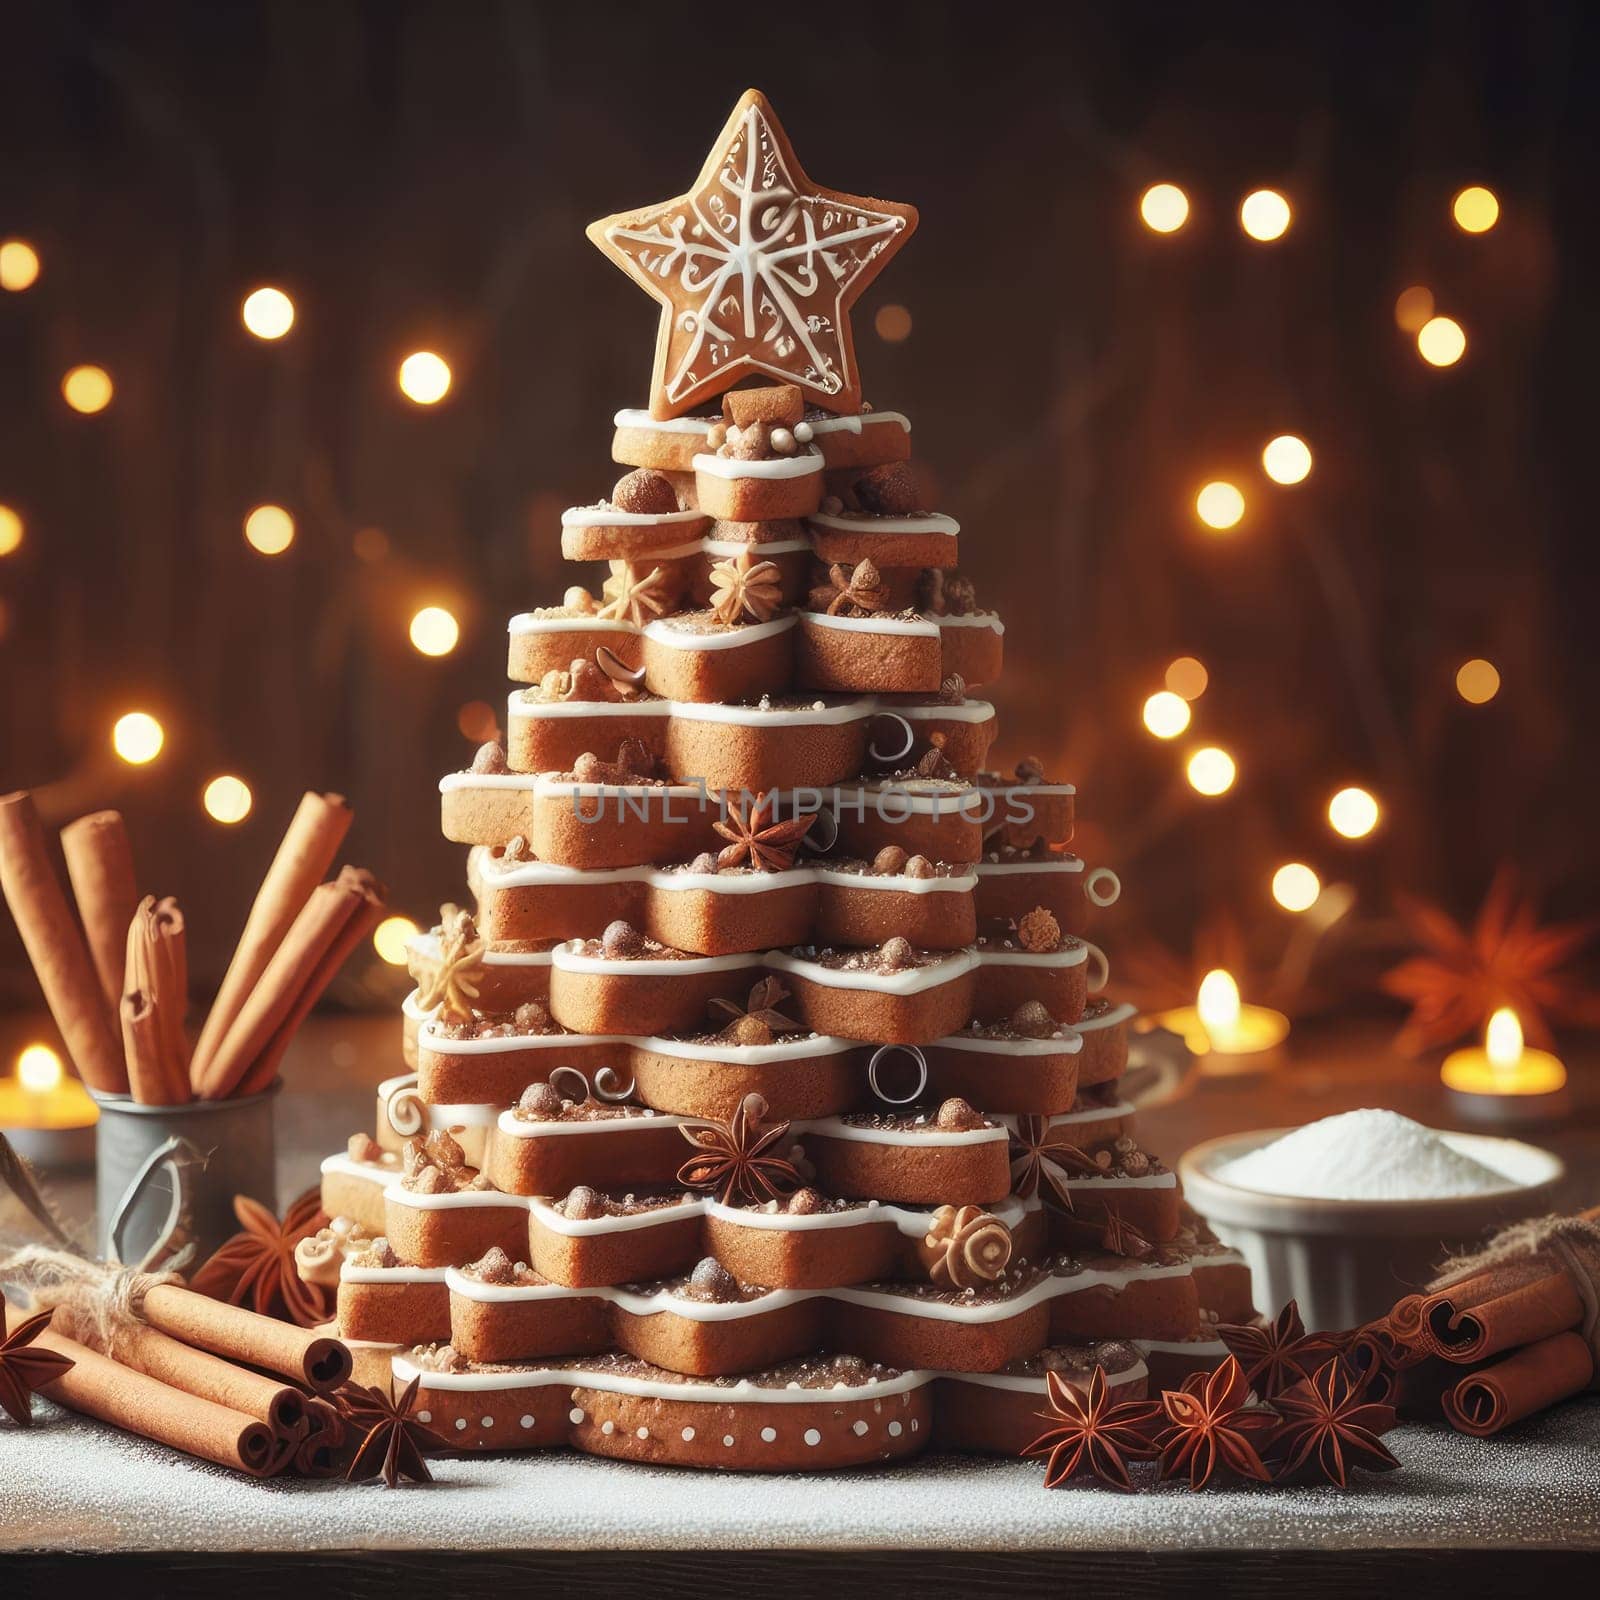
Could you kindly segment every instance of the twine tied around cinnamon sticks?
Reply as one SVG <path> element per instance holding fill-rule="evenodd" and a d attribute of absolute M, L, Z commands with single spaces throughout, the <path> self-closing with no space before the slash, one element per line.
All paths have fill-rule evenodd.
<path fill-rule="evenodd" d="M 67 871 L 83 926 L 80 930 L 51 863 L 45 833 L 30 793 L 0 795 L 0 885 L 72 1062 L 87 1086 L 103 1096 L 129 1095 L 140 1104 L 166 1105 L 262 1093 L 272 1084 L 295 1032 L 353 951 L 374 929 L 385 911 L 385 887 L 365 870 L 344 866 L 332 882 L 322 882 L 352 821 L 351 809 L 339 795 L 308 793 L 302 798 L 257 894 L 221 986 L 191 1054 L 185 1023 L 188 999 L 187 931 L 175 900 L 139 897 L 126 827 L 117 811 L 96 812 L 67 825 L 60 835 Z"/>

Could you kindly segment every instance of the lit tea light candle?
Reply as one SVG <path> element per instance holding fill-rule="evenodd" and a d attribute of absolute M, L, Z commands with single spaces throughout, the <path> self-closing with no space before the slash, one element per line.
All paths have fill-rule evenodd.
<path fill-rule="evenodd" d="M 1243 1002 L 1235 978 L 1221 967 L 1207 973 L 1199 986 L 1195 1005 L 1160 1014 L 1153 1021 L 1180 1035 L 1205 1072 L 1219 1074 L 1263 1071 L 1278 1063 L 1274 1053 L 1290 1032 L 1290 1021 L 1284 1014 L 1264 1006 Z"/>
<path fill-rule="evenodd" d="M 42 1168 L 87 1165 L 93 1161 L 93 1134 L 99 1111 L 81 1082 L 68 1076 L 59 1054 L 47 1045 L 37 1043 L 26 1046 L 17 1057 L 14 1077 L 0 1078 L 0 1130 L 20 1155 Z"/>
<path fill-rule="evenodd" d="M 1458 1111 L 1470 1118 L 1501 1123 L 1541 1121 L 1563 1110 L 1567 1075 L 1565 1065 L 1551 1052 L 1525 1047 L 1520 1019 L 1511 1007 L 1502 1007 L 1493 1013 L 1486 1026 L 1483 1047 L 1453 1051 L 1441 1066 L 1440 1077 Z"/>

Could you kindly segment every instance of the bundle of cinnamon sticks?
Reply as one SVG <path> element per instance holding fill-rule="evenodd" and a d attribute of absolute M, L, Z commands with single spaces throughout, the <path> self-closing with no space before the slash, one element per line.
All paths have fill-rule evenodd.
<path fill-rule="evenodd" d="M 1405 1297 L 1384 1317 L 1358 1331 L 1351 1345 L 1352 1359 L 1375 1374 L 1387 1374 L 1402 1413 L 1442 1419 L 1461 1432 L 1484 1438 L 1555 1404 L 1600 1385 L 1600 1207 L 1569 1217 L 1543 1219 L 1504 1230 L 1480 1255 L 1460 1261 L 1426 1292 Z"/>
<path fill-rule="evenodd" d="M 0 796 L 0 884 L 72 1062 L 90 1089 L 152 1105 L 257 1094 L 271 1086 L 294 1033 L 355 948 L 372 932 L 384 913 L 385 889 L 368 871 L 346 866 L 329 883 L 323 881 L 353 817 L 338 795 L 307 793 L 302 799 L 256 897 L 215 1001 L 191 1052 L 186 1026 L 188 968 L 184 916 L 174 900 L 138 895 L 130 842 L 120 813 L 104 810 L 79 819 L 61 830 L 62 847 L 82 926 L 76 921 L 49 858 L 46 836 L 29 792 Z"/>
<path fill-rule="evenodd" d="M 156 1283 L 142 1293 L 139 1315 L 108 1319 L 93 1287 L 76 1275 L 57 1282 L 36 1260 L 19 1273 L 30 1285 L 35 1310 L 52 1310 L 52 1323 L 33 1343 L 72 1361 L 72 1368 L 39 1391 L 64 1406 L 198 1457 L 260 1478 L 288 1471 L 324 1477 L 340 1470 L 347 1429 L 343 1412 L 331 1398 L 351 1376 L 350 1352 L 339 1342 L 194 1293 L 176 1284 Z M 0 1334 L 8 1314 L 0 1297 Z"/>

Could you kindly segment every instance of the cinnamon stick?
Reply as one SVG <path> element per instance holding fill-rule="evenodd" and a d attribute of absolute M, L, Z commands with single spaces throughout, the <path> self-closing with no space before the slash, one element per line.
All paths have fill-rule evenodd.
<path fill-rule="evenodd" d="M 112 809 L 81 816 L 62 829 L 60 835 L 68 876 L 100 986 L 113 1016 L 121 1000 L 126 930 L 138 900 L 131 846 L 122 814 Z"/>
<path fill-rule="evenodd" d="M 1522 1262 L 1494 1268 L 1429 1296 L 1422 1307 L 1422 1325 L 1434 1353 L 1457 1363 L 1476 1363 L 1507 1350 L 1537 1342 L 1582 1325 L 1586 1308 L 1566 1270 L 1544 1271 L 1537 1264 Z"/>
<path fill-rule="evenodd" d="M 269 1084 L 291 1035 L 349 953 L 375 907 L 381 909 L 383 889 L 369 873 L 346 866 L 335 881 L 317 886 L 282 940 L 220 1046 L 196 1079 L 196 1088 L 205 1099 L 223 1098 L 243 1090 L 247 1079 L 260 1090 Z"/>
<path fill-rule="evenodd" d="M 34 1340 L 37 1347 L 68 1357 L 75 1364 L 69 1371 L 39 1390 L 53 1401 L 178 1450 L 260 1478 L 280 1471 L 291 1461 L 296 1444 L 276 1436 L 272 1428 L 256 1417 L 173 1387 L 145 1373 L 111 1359 L 48 1328 Z"/>
<path fill-rule="evenodd" d="M 1456 1430 L 1478 1437 L 1487 1437 L 1536 1412 L 1586 1390 L 1595 1377 L 1595 1358 L 1587 1341 L 1577 1332 L 1564 1332 L 1525 1346 L 1504 1359 L 1464 1376 L 1442 1396 L 1444 1416 Z"/>
<path fill-rule="evenodd" d="M 350 1352 L 341 1341 L 208 1297 L 179 1286 L 162 1284 L 147 1290 L 142 1308 L 147 1322 L 176 1339 L 232 1361 L 241 1362 L 281 1374 L 321 1395 L 333 1393 L 347 1381 L 353 1368 Z"/>
<path fill-rule="evenodd" d="M 349 915 L 253 1066 L 249 1068 L 236 1091 L 240 1096 L 264 1092 L 275 1079 L 282 1059 L 300 1026 L 355 950 L 373 933 L 386 912 L 385 887 L 362 869 L 344 868 L 335 884 L 322 887 L 343 889 L 357 896 Z"/>
<path fill-rule="evenodd" d="M 127 929 L 124 989 L 119 1007 L 131 1093 L 140 1104 L 182 1104 L 192 1099 L 188 1071 L 188 1046 L 183 1024 L 187 1001 L 187 973 L 183 919 L 173 900 L 158 901 L 148 895 L 139 905 Z"/>
<path fill-rule="evenodd" d="M 83 936 L 76 923 L 49 858 L 45 837 L 30 793 L 21 791 L 0 797 L 0 890 L 9 906 L 48 1005 L 78 1073 L 91 1088 L 105 1094 L 127 1093 L 128 1085 L 121 1047 Z"/>
<path fill-rule="evenodd" d="M 312 1427 L 311 1400 L 295 1387 L 186 1344 L 147 1324 L 135 1323 L 118 1333 L 115 1359 L 163 1383 L 267 1423 L 279 1438 L 303 1440 Z M 56 1310 L 54 1328 L 105 1355 L 101 1340 L 87 1336 L 81 1319 L 64 1306 Z"/>
<path fill-rule="evenodd" d="M 233 956 L 194 1051 L 191 1069 L 196 1093 L 207 1094 L 202 1085 L 211 1078 L 212 1059 L 235 1024 L 282 939 L 329 868 L 351 822 L 352 813 L 341 795 L 308 793 L 302 799 L 255 898 Z"/>

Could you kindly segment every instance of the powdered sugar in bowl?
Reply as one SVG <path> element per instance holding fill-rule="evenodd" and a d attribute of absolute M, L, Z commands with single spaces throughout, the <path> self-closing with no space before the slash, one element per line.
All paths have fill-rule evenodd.
<path fill-rule="evenodd" d="M 1565 1169 L 1556 1155 L 1515 1140 L 1434 1131 L 1391 1112 L 1366 1110 L 1328 1118 L 1299 1129 L 1265 1130 L 1208 1140 L 1183 1156 L 1180 1171 L 1186 1196 L 1225 1242 L 1242 1251 L 1251 1266 L 1257 1306 L 1270 1314 L 1294 1297 L 1309 1328 L 1348 1328 L 1384 1314 L 1396 1300 L 1427 1281 L 1441 1256 L 1475 1243 L 1498 1224 L 1545 1212 Z"/>

